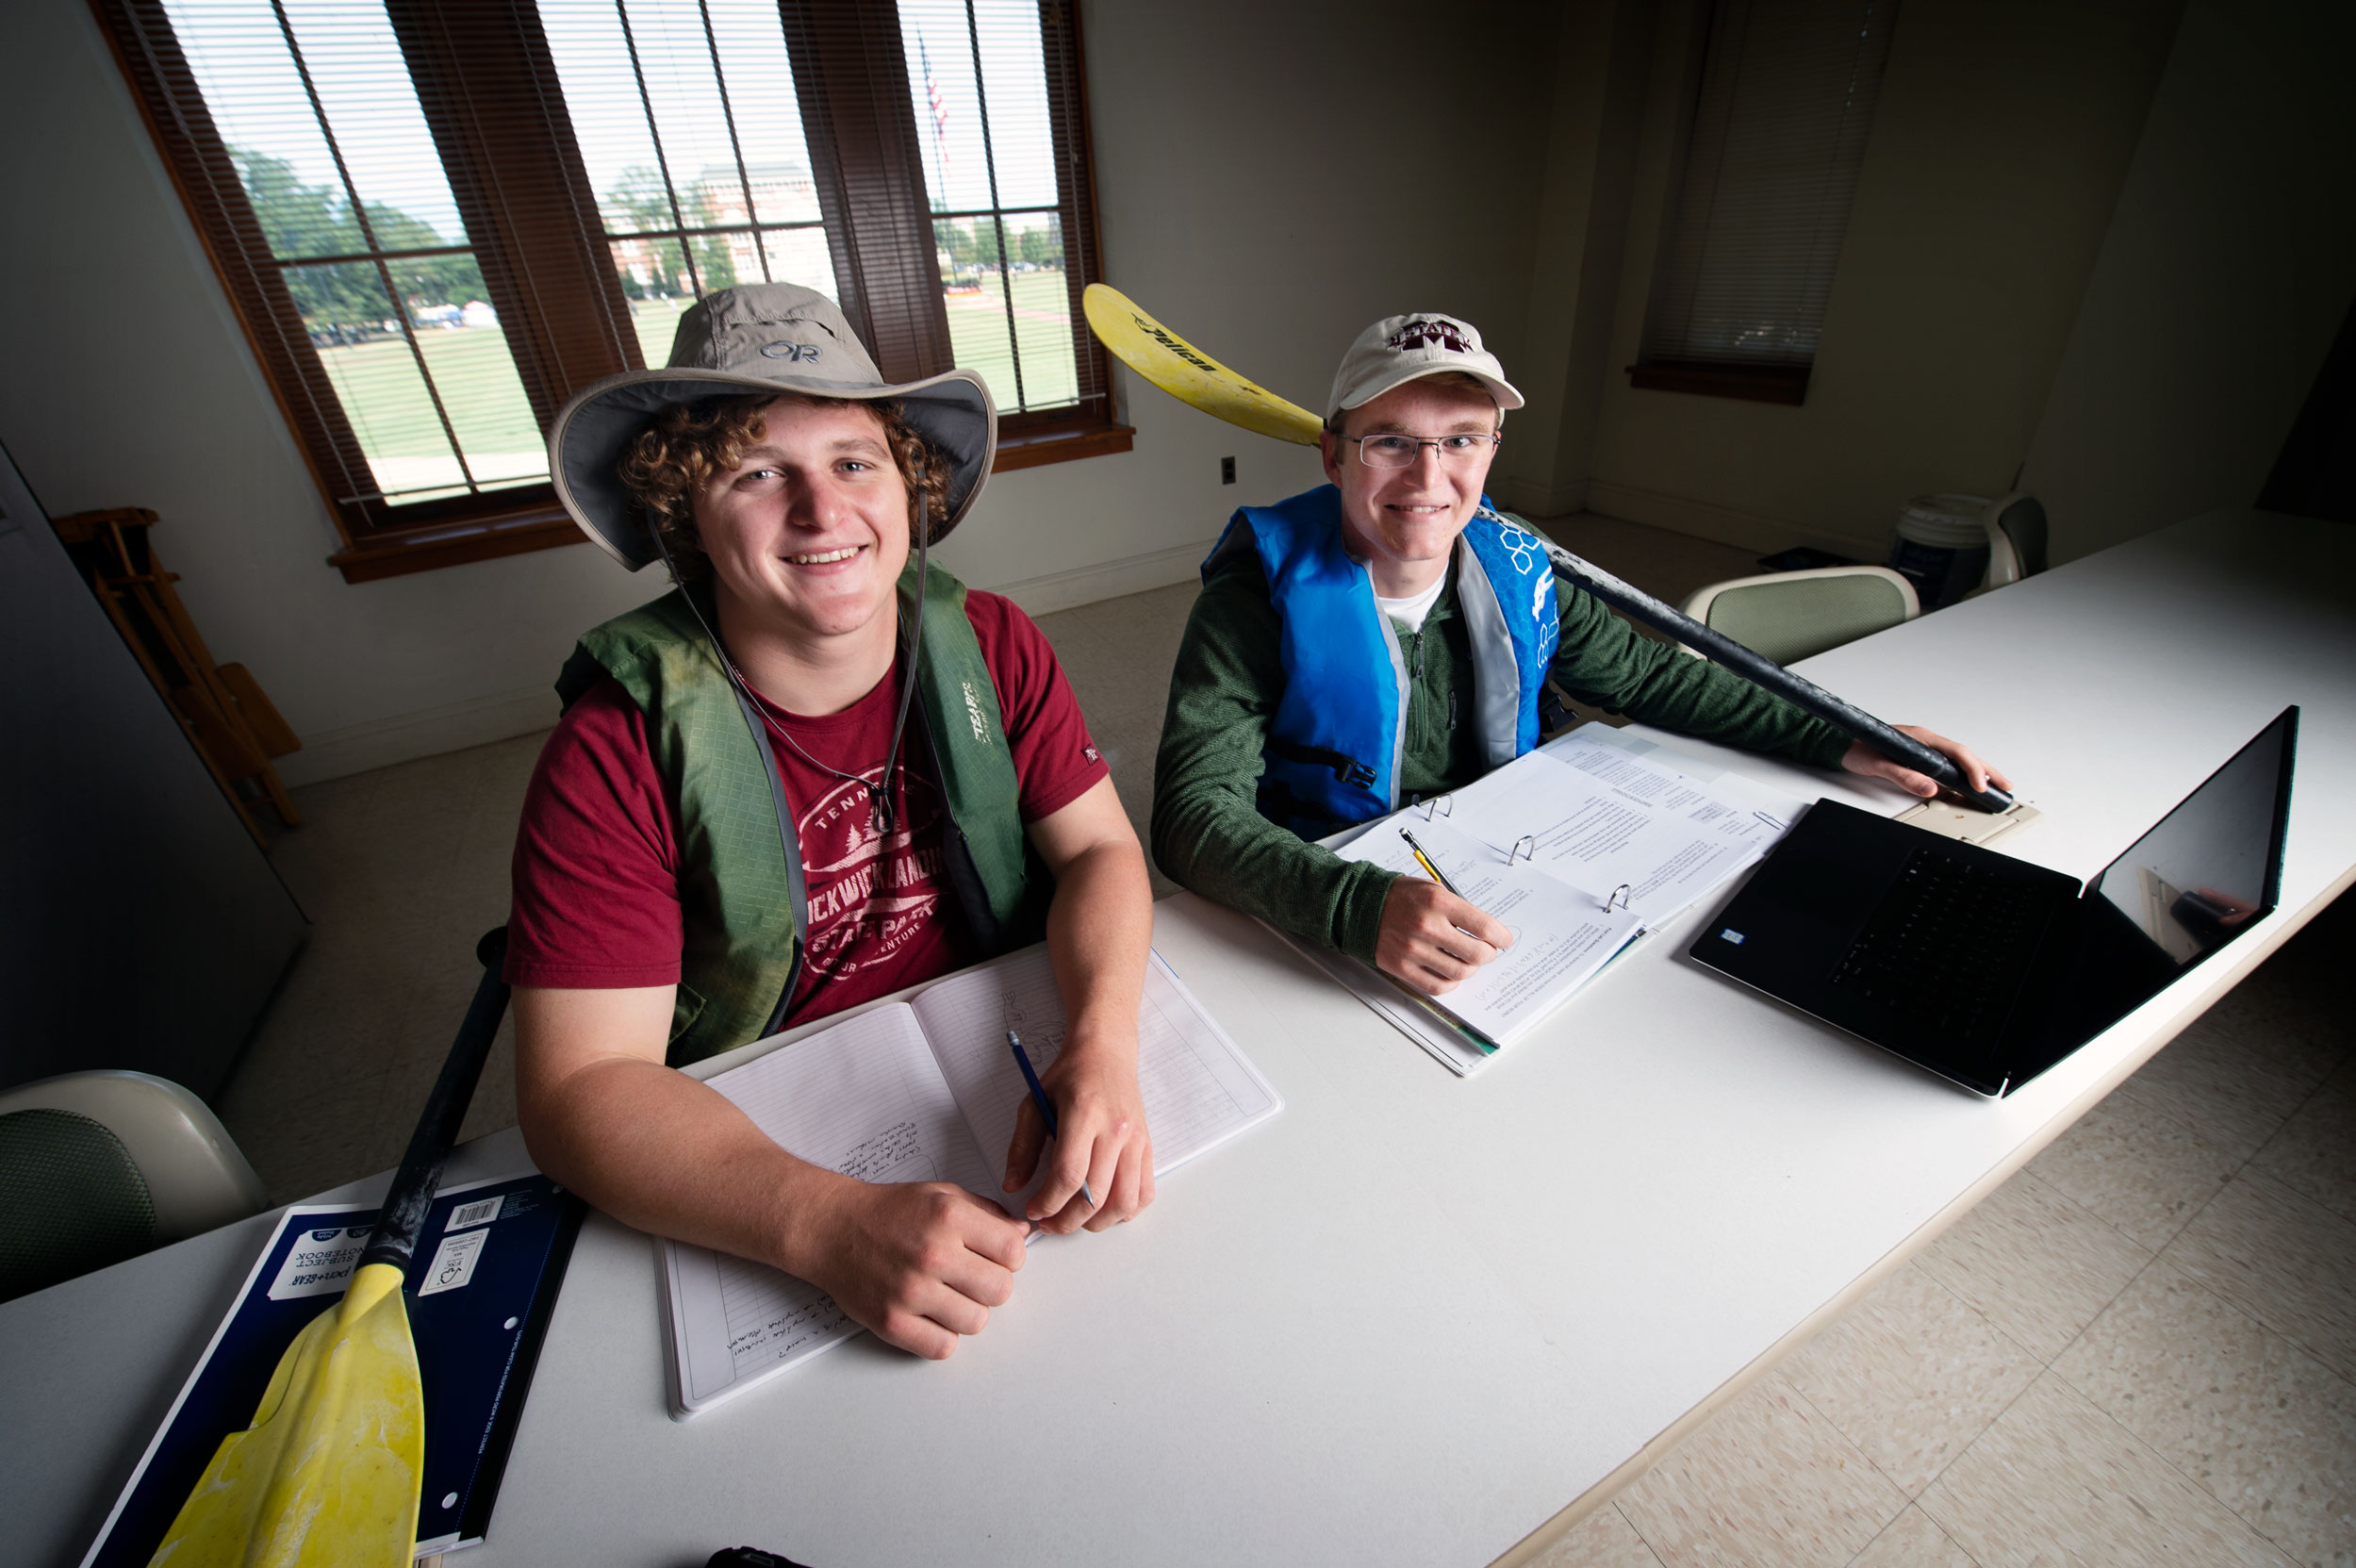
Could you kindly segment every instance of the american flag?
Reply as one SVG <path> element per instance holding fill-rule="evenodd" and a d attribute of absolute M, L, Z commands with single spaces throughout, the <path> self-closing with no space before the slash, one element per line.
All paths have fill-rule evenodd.
<path fill-rule="evenodd" d="M 923 65 L 927 95 L 936 128 L 936 137 L 945 135 L 948 120 L 943 93 L 929 59 L 929 52 L 919 38 L 920 60 Z"/>

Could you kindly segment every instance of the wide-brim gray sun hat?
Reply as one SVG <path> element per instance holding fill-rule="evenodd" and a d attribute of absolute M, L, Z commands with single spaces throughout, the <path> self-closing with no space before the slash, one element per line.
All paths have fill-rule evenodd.
<path fill-rule="evenodd" d="M 997 424 L 991 394 L 978 373 L 961 369 L 910 383 L 886 384 L 837 305 L 813 289 L 771 282 L 717 290 L 682 314 L 667 366 L 608 376 L 575 394 L 559 412 L 549 437 L 550 470 L 558 497 L 587 536 L 632 571 L 659 557 L 656 544 L 617 472 L 618 463 L 657 413 L 670 404 L 754 392 L 870 401 L 898 400 L 905 421 L 934 446 L 951 466 L 944 518 L 934 521 L 931 537 L 936 543 L 962 520 L 985 485 L 995 454 Z"/>

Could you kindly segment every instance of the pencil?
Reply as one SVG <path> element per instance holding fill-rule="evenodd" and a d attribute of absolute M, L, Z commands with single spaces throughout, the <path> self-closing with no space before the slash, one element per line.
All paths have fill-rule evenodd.
<path fill-rule="evenodd" d="M 1408 844 L 1416 860 L 1432 880 L 1453 895 L 1464 897 L 1440 869 L 1408 829 L 1400 828 L 1400 835 Z"/>

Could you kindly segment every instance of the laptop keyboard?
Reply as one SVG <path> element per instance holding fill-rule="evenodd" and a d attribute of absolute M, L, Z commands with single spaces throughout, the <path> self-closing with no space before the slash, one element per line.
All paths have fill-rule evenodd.
<path fill-rule="evenodd" d="M 2003 982 L 2020 975 L 2039 930 L 2040 887 L 1926 848 L 1915 850 L 1856 939 L 1833 967 L 1830 983 L 1886 1005 L 1920 1026 L 1952 1037 L 1975 1038 L 1985 1023 L 1999 1023 L 2015 987 Z"/>

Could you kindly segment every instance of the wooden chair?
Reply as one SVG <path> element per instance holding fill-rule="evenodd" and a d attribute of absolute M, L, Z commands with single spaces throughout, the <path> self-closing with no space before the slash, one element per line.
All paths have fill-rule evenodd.
<path fill-rule="evenodd" d="M 53 526 L 124 640 L 161 695 L 258 844 L 269 844 L 238 784 L 249 783 L 287 827 L 301 825 L 301 816 L 270 760 L 301 749 L 300 741 L 243 665 L 217 665 L 173 586 L 178 576 L 164 569 L 148 536 L 159 515 L 146 508 L 117 508 L 78 513 L 55 520 Z"/>

